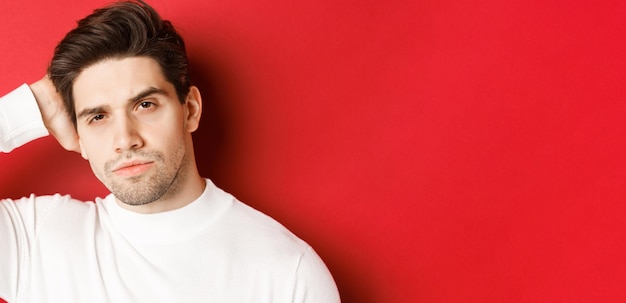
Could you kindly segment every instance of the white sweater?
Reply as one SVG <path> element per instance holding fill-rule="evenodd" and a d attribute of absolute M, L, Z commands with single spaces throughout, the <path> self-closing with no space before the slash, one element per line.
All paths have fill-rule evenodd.
<path fill-rule="evenodd" d="M 0 296 L 11 303 L 24 302 L 302 302 L 320 303 L 340 301 L 336 286 L 327 268 L 312 248 L 273 219 L 240 202 L 208 180 L 206 189 L 197 200 L 180 209 L 156 214 L 139 214 L 124 209 L 118 206 L 113 195 L 90 202 L 77 201 L 68 196 L 32 196 L 18 200 L 1 200 L 0 205 Z M 28 86 L 23 86 L 0 100 L 0 150 L 8 151 L 29 141 L 47 134 Z"/>

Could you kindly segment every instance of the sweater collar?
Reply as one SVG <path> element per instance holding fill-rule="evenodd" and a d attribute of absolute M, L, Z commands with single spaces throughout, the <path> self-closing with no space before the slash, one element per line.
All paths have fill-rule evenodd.
<path fill-rule="evenodd" d="M 233 197 L 219 189 L 207 178 L 204 192 L 196 200 L 181 208 L 165 212 L 150 214 L 144 214 L 132 212 L 121 207 L 116 203 L 113 194 L 108 195 L 103 201 L 104 207 L 110 215 L 113 224 L 122 236 L 135 245 L 165 245 L 183 242 L 191 239 L 208 228 L 225 212 L 232 203 Z"/>

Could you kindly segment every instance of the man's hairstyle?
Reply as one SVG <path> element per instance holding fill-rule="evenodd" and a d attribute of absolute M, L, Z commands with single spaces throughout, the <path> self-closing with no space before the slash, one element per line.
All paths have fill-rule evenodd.
<path fill-rule="evenodd" d="M 182 37 L 175 30 L 172 24 L 166 20 L 162 20 L 158 13 L 142 0 L 118 2 L 96 10 L 90 15 L 79 21 L 77 27 L 68 33 L 55 49 L 52 61 L 48 69 L 48 74 L 65 103 L 65 107 L 72 120 L 76 125 L 76 117 L 73 93 L 73 85 L 76 78 L 83 70 L 105 59 L 120 59 L 130 57 L 144 56 L 154 59 L 159 65 L 166 79 L 173 84 L 180 102 L 184 103 L 190 87 L 190 81 L 188 69 L 188 62 Z"/>

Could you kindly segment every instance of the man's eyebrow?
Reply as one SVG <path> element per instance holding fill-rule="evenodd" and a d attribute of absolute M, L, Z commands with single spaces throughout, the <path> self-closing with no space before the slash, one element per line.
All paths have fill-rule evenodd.
<path fill-rule="evenodd" d="M 104 112 L 106 108 L 109 108 L 106 106 L 98 106 L 96 107 L 90 108 L 86 108 L 76 114 L 76 119 L 78 120 L 86 116 Z"/>
<path fill-rule="evenodd" d="M 128 103 L 134 103 L 139 101 L 151 95 L 156 94 L 165 96 L 168 94 L 164 90 L 153 87 L 150 87 L 140 92 L 136 95 L 132 97 L 128 100 Z M 86 108 L 76 114 L 77 119 L 80 119 L 86 116 L 104 112 L 109 106 L 97 106 L 90 108 Z"/>
<path fill-rule="evenodd" d="M 132 103 L 136 102 L 151 95 L 156 94 L 160 95 L 167 96 L 167 93 L 163 90 L 158 88 L 152 87 L 150 87 L 142 91 L 133 97 L 129 99 L 129 102 Z"/>

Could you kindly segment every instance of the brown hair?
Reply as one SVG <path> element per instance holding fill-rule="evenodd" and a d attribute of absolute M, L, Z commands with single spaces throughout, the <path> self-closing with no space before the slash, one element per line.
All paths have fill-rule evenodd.
<path fill-rule="evenodd" d="M 182 37 L 175 30 L 172 24 L 166 20 L 162 20 L 158 13 L 142 0 L 118 2 L 96 10 L 90 15 L 79 21 L 77 27 L 68 33 L 55 49 L 52 61 L 48 69 L 48 74 L 65 103 L 66 110 L 75 124 L 76 122 L 75 109 L 73 97 L 73 84 L 77 76 L 86 68 L 104 59 L 110 59 L 141 56 L 152 58 L 159 64 L 166 79 L 173 84 L 180 102 L 183 104 L 191 86 L 188 69 L 188 62 Z"/>

